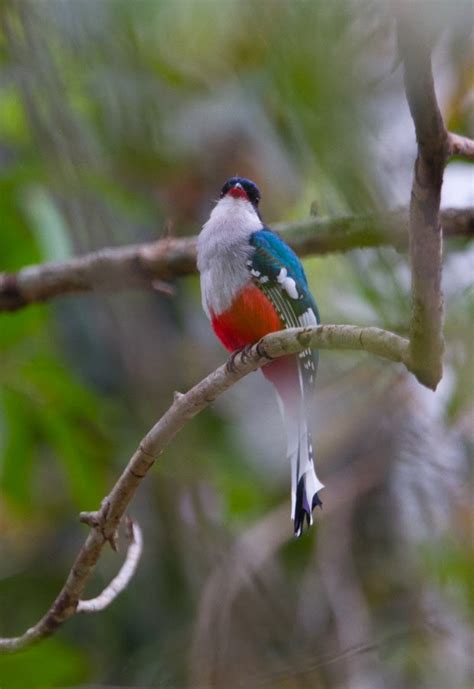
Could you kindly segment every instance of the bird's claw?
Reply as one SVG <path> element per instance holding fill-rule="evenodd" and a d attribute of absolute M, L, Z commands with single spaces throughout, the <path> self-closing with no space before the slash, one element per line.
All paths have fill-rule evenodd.
<path fill-rule="evenodd" d="M 254 345 L 250 344 L 245 346 L 244 346 L 241 351 L 241 355 L 242 363 L 246 363 L 249 358 L 251 358 L 250 356 Z"/>
<path fill-rule="evenodd" d="M 242 363 L 246 363 L 246 362 L 250 357 L 250 353 L 252 349 L 253 345 L 249 344 L 243 347 L 236 350 L 232 353 L 227 361 L 226 366 L 227 371 L 234 373 L 237 371 L 236 363 L 236 359 L 240 354 Z"/>

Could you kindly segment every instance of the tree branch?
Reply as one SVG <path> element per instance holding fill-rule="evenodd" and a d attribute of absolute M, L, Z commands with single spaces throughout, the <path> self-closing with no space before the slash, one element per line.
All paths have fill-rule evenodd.
<path fill-rule="evenodd" d="M 157 240 L 152 243 L 105 249 L 62 262 L 40 264 L 24 268 L 16 273 L 0 273 L 0 311 L 14 311 L 32 303 L 45 301 L 63 295 L 93 291 L 110 291 L 134 288 L 163 290 L 159 282 L 196 272 L 196 237 Z M 408 241 L 408 211 L 400 210 L 385 213 L 333 219 L 310 218 L 294 223 L 282 223 L 276 226 L 293 248 L 302 256 L 347 251 L 357 248 L 373 247 L 390 244 L 400 249 L 406 248 Z M 461 210 L 449 209 L 442 212 L 444 236 L 473 238 L 474 234 L 474 207 Z"/>
<path fill-rule="evenodd" d="M 129 504 L 143 479 L 157 458 L 186 423 L 208 406 L 220 395 L 247 374 L 260 368 L 274 358 L 301 351 L 306 348 L 363 350 L 409 366 L 409 342 L 393 333 L 376 328 L 363 328 L 347 325 L 326 325 L 307 328 L 289 329 L 269 334 L 253 346 L 249 351 L 241 352 L 210 374 L 185 394 L 176 395 L 173 404 L 143 439 L 121 475 L 97 512 L 81 514 L 81 519 L 91 527 L 91 531 L 79 552 L 62 589 L 50 608 L 40 621 L 19 637 L 0 639 L 0 653 L 11 653 L 25 648 L 55 632 L 58 627 L 80 610 L 92 605 L 91 601 L 80 602 L 80 598 L 106 543 L 115 541 L 115 534 Z M 129 555 L 119 576 L 124 578 L 123 569 L 127 568 L 129 579 L 134 557 Z M 111 594 L 112 583 L 95 601 L 102 599 L 105 594 L 110 603 L 117 593 Z"/>
<path fill-rule="evenodd" d="M 465 159 L 474 161 L 474 140 L 468 138 L 451 132 L 448 133 L 449 151 L 450 156 L 459 156 L 465 158 Z"/>
<path fill-rule="evenodd" d="M 420 28 L 419 9 L 415 4 L 405 0 L 400 0 L 397 7 L 399 49 L 404 65 L 404 76 L 406 96 L 415 127 L 418 148 L 411 194 L 409 229 L 409 244 L 412 278 L 412 311 L 410 341 L 412 362 L 418 380 L 434 390 L 442 377 L 443 337 L 443 298 L 441 286 L 442 264 L 442 234 L 439 211 L 444 169 L 452 149 L 453 138 L 449 137 L 437 102 L 433 79 L 431 61 L 431 42 Z"/>
<path fill-rule="evenodd" d="M 40 264 L 24 268 L 17 273 L 0 273 L 0 310 L 15 310 L 29 304 L 50 299 L 60 295 L 93 291 L 109 291 L 126 288 L 153 288 L 153 282 L 191 273 L 195 271 L 195 238 L 167 239 L 147 244 L 133 245 L 117 248 L 107 248 L 62 262 Z"/>

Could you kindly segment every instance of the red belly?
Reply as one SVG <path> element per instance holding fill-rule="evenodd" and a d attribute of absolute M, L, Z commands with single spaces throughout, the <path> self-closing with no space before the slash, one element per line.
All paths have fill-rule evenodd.
<path fill-rule="evenodd" d="M 212 315 L 212 326 L 217 336 L 225 347 L 230 351 L 240 349 L 246 345 L 255 343 L 268 333 L 282 330 L 285 326 L 270 300 L 255 285 L 250 285 L 241 291 L 228 310 L 218 315 Z M 296 357 L 292 356 L 277 358 L 261 370 L 265 376 L 272 381 L 284 398 L 297 381 Z"/>
<path fill-rule="evenodd" d="M 218 315 L 212 314 L 212 326 L 217 336 L 229 351 L 233 351 L 254 343 L 270 332 L 281 330 L 284 325 L 272 303 L 264 293 L 252 284 L 241 291 L 228 310 Z"/>

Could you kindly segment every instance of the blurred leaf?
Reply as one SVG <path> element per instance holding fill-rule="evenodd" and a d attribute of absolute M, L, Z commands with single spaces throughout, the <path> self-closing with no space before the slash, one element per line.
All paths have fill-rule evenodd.
<path fill-rule="evenodd" d="M 105 491 L 105 458 L 109 447 L 104 426 L 100 421 L 100 408 L 97 398 L 73 378 L 67 369 L 49 356 L 42 355 L 23 363 L 20 379 L 5 386 L 3 393 L 3 411 L 6 422 L 6 439 L 0 477 L 0 484 L 6 495 L 24 510 L 30 508 L 33 497 L 35 503 L 41 501 L 41 496 L 32 486 L 37 473 L 37 464 L 42 447 L 50 449 L 67 481 L 69 492 L 77 507 L 82 508 L 97 504 Z"/>
<path fill-rule="evenodd" d="M 36 441 L 30 405 L 26 403 L 23 396 L 4 388 L 0 393 L 0 421 L 3 432 L 0 450 L 0 485 L 1 493 L 18 507 L 27 510 L 31 505 L 31 475 L 36 447 Z"/>
<path fill-rule="evenodd" d="M 28 129 L 22 105 L 16 89 L 13 84 L 8 88 L 0 88 L 1 101 L 2 105 L 0 109 L 0 137 L 8 141 L 12 141 L 24 143 L 28 135 Z"/>
<path fill-rule="evenodd" d="M 422 553 L 427 574 L 446 595 L 450 600 L 454 601 L 459 611 L 471 619 L 474 614 L 474 587 L 472 583 L 472 574 L 474 562 L 474 552 L 468 544 L 449 538 L 436 542 L 425 543 L 422 549 Z"/>
<path fill-rule="evenodd" d="M 70 239 L 63 220 L 56 207 L 45 191 L 39 188 L 28 188 L 23 195 L 23 204 L 29 217 L 31 226 L 34 231 L 44 261 L 58 261 L 68 259 L 73 253 Z"/>
<path fill-rule="evenodd" d="M 0 656 L 0 686 L 4 689 L 51 689 L 52 687 L 70 685 L 80 682 L 86 677 L 87 664 L 83 653 L 57 638 L 50 638 L 16 655 L 6 656 Z"/>

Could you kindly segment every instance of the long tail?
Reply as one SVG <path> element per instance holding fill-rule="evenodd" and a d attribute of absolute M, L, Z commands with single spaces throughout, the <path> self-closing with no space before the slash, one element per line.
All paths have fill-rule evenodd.
<path fill-rule="evenodd" d="M 304 352 L 304 358 L 284 357 L 273 362 L 263 369 L 264 375 L 272 381 L 276 388 L 281 411 L 284 418 L 287 437 L 287 452 L 291 467 L 291 517 L 294 522 L 294 531 L 296 538 L 301 535 L 305 520 L 309 527 L 313 522 L 312 512 L 316 506 L 323 506 L 318 494 L 324 486 L 317 477 L 315 472 L 312 439 L 308 422 L 307 396 L 311 394 L 313 384 L 307 384 L 304 376 L 314 374 L 314 368 L 304 369 L 304 363 L 310 360 Z"/>
<path fill-rule="evenodd" d="M 312 525 L 313 521 L 312 512 L 316 506 L 323 506 L 318 494 L 324 486 L 315 474 L 312 439 L 308 426 L 306 411 L 303 407 L 303 400 L 299 412 L 295 414 L 295 409 L 284 406 L 287 437 L 287 449 L 291 467 L 291 517 L 294 522 L 294 531 L 296 538 L 301 535 L 306 520 L 308 526 Z"/>

